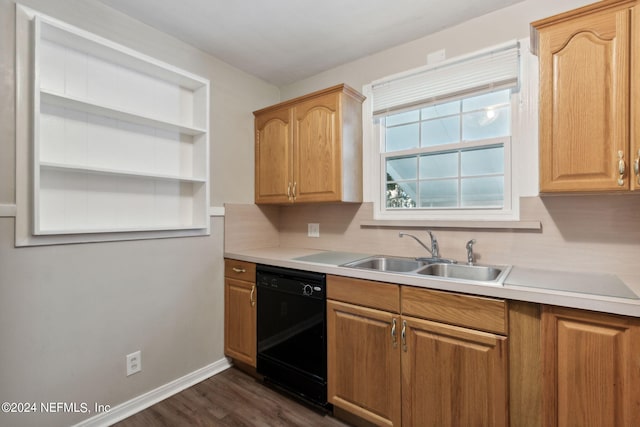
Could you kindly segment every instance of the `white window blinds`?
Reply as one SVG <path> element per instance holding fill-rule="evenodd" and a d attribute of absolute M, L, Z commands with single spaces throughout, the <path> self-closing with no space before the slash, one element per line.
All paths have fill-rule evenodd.
<path fill-rule="evenodd" d="M 377 117 L 383 116 L 389 113 L 443 101 L 449 99 L 459 98 L 474 93 L 517 87 L 519 75 L 519 44 L 516 40 L 508 43 L 497 46 L 462 57 L 455 58 L 441 63 L 416 69 L 382 79 L 372 83 L 373 114 Z"/>

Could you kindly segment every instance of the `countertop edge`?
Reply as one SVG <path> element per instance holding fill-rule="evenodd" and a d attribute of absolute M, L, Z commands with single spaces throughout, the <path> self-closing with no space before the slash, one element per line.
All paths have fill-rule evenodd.
<path fill-rule="evenodd" d="M 290 248 L 275 247 L 249 250 L 236 252 L 225 252 L 223 257 L 243 261 L 322 273 L 388 283 L 406 285 L 438 290 L 464 293 L 468 294 L 567 307 L 635 317 L 640 317 L 640 300 L 549 289 L 510 285 L 495 285 L 479 283 L 469 283 L 418 277 L 408 274 L 380 272 L 354 269 L 337 265 L 303 261 L 294 259 L 300 257 L 328 251 L 316 249 Z"/>

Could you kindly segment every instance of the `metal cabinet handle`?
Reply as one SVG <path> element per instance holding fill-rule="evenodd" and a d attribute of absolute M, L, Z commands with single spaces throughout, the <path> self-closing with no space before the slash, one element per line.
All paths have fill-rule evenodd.
<path fill-rule="evenodd" d="M 245 273 L 246 271 L 246 269 L 237 267 L 233 267 L 232 270 L 237 273 Z"/>
<path fill-rule="evenodd" d="M 407 350 L 406 333 L 406 327 L 407 325 L 405 320 L 403 320 L 402 325 L 401 335 L 402 343 L 402 347 L 404 352 L 408 351 Z"/>
<path fill-rule="evenodd" d="M 251 289 L 250 298 L 250 303 L 253 308 L 257 302 L 254 300 L 254 295 L 256 287 L 254 284 Z"/>
<path fill-rule="evenodd" d="M 393 318 L 392 323 L 391 333 L 393 348 L 397 348 L 397 335 L 396 331 L 397 325 L 397 319 L 395 318 Z"/>
<path fill-rule="evenodd" d="M 294 201 L 296 198 L 296 192 L 297 182 L 294 182 L 293 185 L 293 190 L 292 192 Z"/>
<path fill-rule="evenodd" d="M 291 197 L 291 182 L 288 183 L 287 192 L 287 196 L 290 201 Z"/>
<path fill-rule="evenodd" d="M 623 160 L 624 154 L 622 150 L 618 151 L 618 167 L 619 177 L 617 181 L 617 182 L 619 186 L 623 186 L 624 184 L 624 180 L 623 180 L 626 168 L 624 158 Z"/>

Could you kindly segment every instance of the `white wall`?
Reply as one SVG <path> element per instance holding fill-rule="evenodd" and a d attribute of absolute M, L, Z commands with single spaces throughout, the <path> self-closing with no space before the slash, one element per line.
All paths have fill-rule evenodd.
<path fill-rule="evenodd" d="M 310 92 L 341 83 L 345 83 L 360 91 L 365 92 L 363 87 L 378 79 L 426 65 L 428 54 L 443 49 L 447 58 L 451 58 L 514 40 L 529 38 L 531 22 L 594 2 L 590 0 L 526 0 L 509 7 L 484 15 L 431 35 L 362 58 L 281 88 L 282 99 L 290 99 Z M 514 144 L 513 149 L 515 170 L 514 183 L 521 197 L 538 195 L 538 180 L 537 163 L 530 160 L 538 158 L 537 121 L 537 104 L 530 103 L 522 110 L 518 130 L 514 132 Z M 364 201 L 373 201 L 377 196 L 378 187 L 374 184 L 378 178 L 370 166 L 378 156 L 372 134 L 371 121 L 367 119 L 368 101 L 365 101 L 363 119 Z M 521 94 L 526 103 L 528 95 L 537 98 L 537 59 L 527 51 L 522 53 L 527 56 L 524 63 L 523 77 L 532 81 L 532 85 L 524 85 Z"/>
<path fill-rule="evenodd" d="M 89 402 L 115 406 L 223 358 L 223 218 L 211 218 L 211 236 L 204 237 L 21 248 L 14 248 L 14 217 L 1 215 L 15 205 L 15 3 L 11 0 L 0 0 L 0 209 L 0 402 Z M 211 206 L 221 206 L 226 202 L 252 203 L 253 199 L 253 111 L 279 101 L 279 90 L 200 51 L 108 8 L 95 0 L 24 0 L 24 5 L 209 79 L 211 83 Z M 61 426 L 73 424 L 91 415 L 67 413 L 45 415 L 0 413 L 0 426 Z M 143 371 L 130 377 L 125 377 L 125 354 L 142 349 Z"/>
<path fill-rule="evenodd" d="M 281 88 L 283 100 L 288 99 L 340 83 L 345 83 L 359 90 L 365 85 L 375 80 L 389 75 L 426 65 L 427 54 L 445 48 L 446 57 L 450 58 L 511 40 L 529 37 L 529 25 L 532 21 L 594 2 L 590 0 L 527 0 L 504 9 L 493 12 L 423 38 L 373 54 Z"/>

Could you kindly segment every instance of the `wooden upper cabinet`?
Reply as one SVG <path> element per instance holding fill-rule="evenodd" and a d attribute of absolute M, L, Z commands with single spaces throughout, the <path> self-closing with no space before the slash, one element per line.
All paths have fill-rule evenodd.
<path fill-rule="evenodd" d="M 362 202 L 362 119 L 361 106 L 364 96 L 345 85 L 339 85 L 254 112 L 256 133 L 255 152 L 256 175 L 255 180 L 255 202 L 259 204 L 276 204 L 314 202 Z"/>
<path fill-rule="evenodd" d="M 545 306 L 542 315 L 543 377 L 543 401 L 544 427 L 567 427 L 571 426 L 590 427 L 610 426 L 625 427 L 637 426 L 640 419 L 640 321 L 636 319 L 572 309 Z"/>
<path fill-rule="evenodd" d="M 617 0 L 601 2 L 533 23 L 533 45 L 539 57 L 540 73 L 540 192 L 618 191 L 631 189 L 634 159 L 630 159 L 629 135 L 630 127 L 631 6 L 634 2 Z"/>
<path fill-rule="evenodd" d="M 256 139 L 255 144 L 255 192 L 256 202 L 269 203 L 287 203 L 291 192 L 291 178 L 293 174 L 292 161 L 292 140 L 291 109 L 283 108 L 266 112 L 255 118 Z"/>
<path fill-rule="evenodd" d="M 630 189 L 635 191 L 640 190 L 640 81 L 637 76 L 640 71 L 640 6 L 637 5 L 631 9 L 632 34 L 631 39 L 633 41 L 631 45 L 631 63 L 630 86 L 631 95 L 630 110 L 631 125 L 630 132 L 630 155 L 631 167 L 629 172 L 630 176 Z"/>

